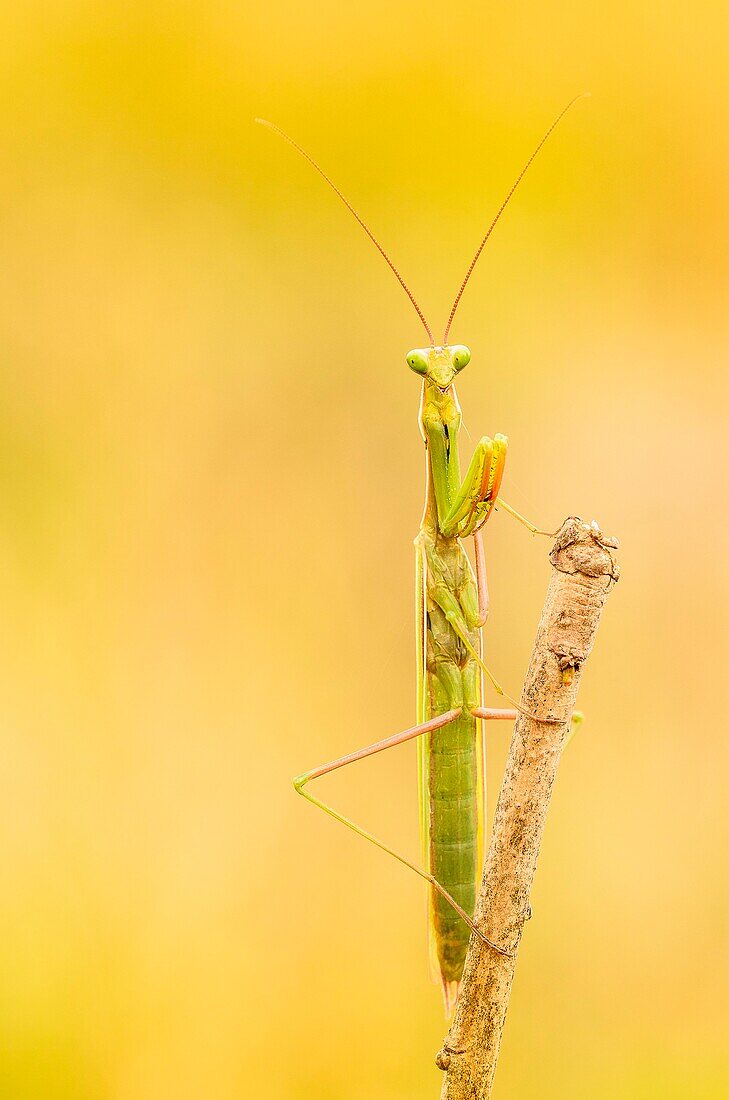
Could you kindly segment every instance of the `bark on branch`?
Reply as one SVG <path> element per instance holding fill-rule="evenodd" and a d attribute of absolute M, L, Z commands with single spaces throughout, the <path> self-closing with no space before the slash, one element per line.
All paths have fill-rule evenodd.
<path fill-rule="evenodd" d="M 558 724 L 545 724 L 520 715 L 515 725 L 475 913 L 475 921 L 489 939 L 501 945 L 513 945 L 511 957 L 500 954 L 472 935 L 465 966 L 462 989 L 449 1034 L 435 1061 L 445 1073 L 440 1100 L 488 1100 L 491 1094 L 522 928 L 530 913 L 529 899 L 550 798 L 562 749 L 567 738 L 584 662 L 591 652 L 604 603 L 619 574 L 613 552 L 618 543 L 575 517 L 565 520 L 549 555 L 553 568 L 520 705 L 531 713 L 560 720 Z"/>

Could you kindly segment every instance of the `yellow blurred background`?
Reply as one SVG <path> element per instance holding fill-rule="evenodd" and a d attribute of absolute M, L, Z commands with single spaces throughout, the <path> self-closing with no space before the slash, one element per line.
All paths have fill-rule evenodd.
<path fill-rule="evenodd" d="M 445 1030 L 438 990 L 427 979 L 423 888 L 415 878 L 296 798 L 291 775 L 409 725 L 414 715 L 412 540 L 420 517 L 423 455 L 416 424 L 418 388 L 403 355 L 424 340 L 414 312 L 372 246 L 316 175 L 285 144 L 251 122 L 259 114 L 282 124 L 323 163 L 386 244 L 438 332 L 479 237 L 547 123 L 574 93 L 591 90 L 551 138 L 496 231 L 463 300 L 452 336 L 474 353 L 458 391 L 471 436 L 508 432 L 507 500 L 546 526 L 576 511 L 621 538 L 623 577 L 608 607 L 580 698 L 587 719 L 558 776 L 502 1050 L 496 1100 L 727 1097 L 727 921 L 726 550 L 727 78 L 721 4 L 454 5 L 374 0 L 367 4 L 29 0 L 3 5 L 0 23 L 1 686 L 0 851 L 0 1096 L 9 1100 L 240 1100 L 396 1100 L 439 1095 L 434 1057 Z M 492 666 L 514 692 L 523 676 L 548 575 L 544 547 L 502 515 L 487 526 L 492 608 L 486 645 Z M 335 804 L 412 854 L 418 853 L 414 746 L 408 746 L 327 781 Z M 509 731 L 490 733 L 489 806 L 495 802 Z"/>

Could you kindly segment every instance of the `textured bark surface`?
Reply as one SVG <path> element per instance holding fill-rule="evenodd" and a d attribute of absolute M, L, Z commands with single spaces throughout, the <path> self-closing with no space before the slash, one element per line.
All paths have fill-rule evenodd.
<path fill-rule="evenodd" d="M 488 1100 L 491 1094 L 522 928 L 529 915 L 529 899 L 550 798 L 562 749 L 567 738 L 584 662 L 591 652 L 604 603 L 619 574 L 614 555 L 617 542 L 604 536 L 595 525 L 589 526 L 573 516 L 565 521 L 550 552 L 552 573 L 521 700 L 522 708 L 540 716 L 559 719 L 557 724 L 545 724 L 520 715 L 516 723 L 495 816 L 494 826 L 475 914 L 476 921 L 489 939 L 512 950 L 510 957 L 499 954 L 475 937 L 471 938 L 456 1012 L 448 1036 L 435 1061 L 445 1073 L 440 1100 Z"/>

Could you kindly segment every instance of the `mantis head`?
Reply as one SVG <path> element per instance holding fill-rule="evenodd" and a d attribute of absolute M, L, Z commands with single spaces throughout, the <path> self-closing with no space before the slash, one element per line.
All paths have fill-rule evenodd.
<path fill-rule="evenodd" d="M 469 363 L 471 356 L 470 350 L 465 345 L 445 345 L 411 350 L 406 357 L 409 368 L 443 391 L 447 390 L 453 382 L 457 374 Z"/>

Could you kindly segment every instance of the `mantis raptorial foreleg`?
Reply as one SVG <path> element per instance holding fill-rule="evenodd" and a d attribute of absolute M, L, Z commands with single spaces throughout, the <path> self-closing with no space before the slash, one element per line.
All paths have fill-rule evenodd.
<path fill-rule="evenodd" d="M 453 500 L 450 508 L 442 518 L 441 528 L 444 534 L 466 537 L 483 525 L 497 497 L 504 471 L 507 447 L 506 437 L 497 434 L 493 440 L 485 436 L 477 444 L 467 472 Z"/>
<path fill-rule="evenodd" d="M 316 768 L 295 778 L 293 784 L 298 793 L 320 809 L 412 870 L 431 885 L 452 907 L 472 931 L 484 942 L 498 952 L 508 956 L 511 952 L 488 939 L 450 893 L 428 872 L 361 827 L 326 803 L 317 798 L 305 788 L 309 782 L 347 765 L 440 729 L 457 719 L 463 712 L 463 708 L 454 708 L 438 716 Z M 478 707 L 469 710 L 473 716 L 483 720 L 504 719 L 513 721 L 516 717 L 516 711 L 511 709 Z"/>

